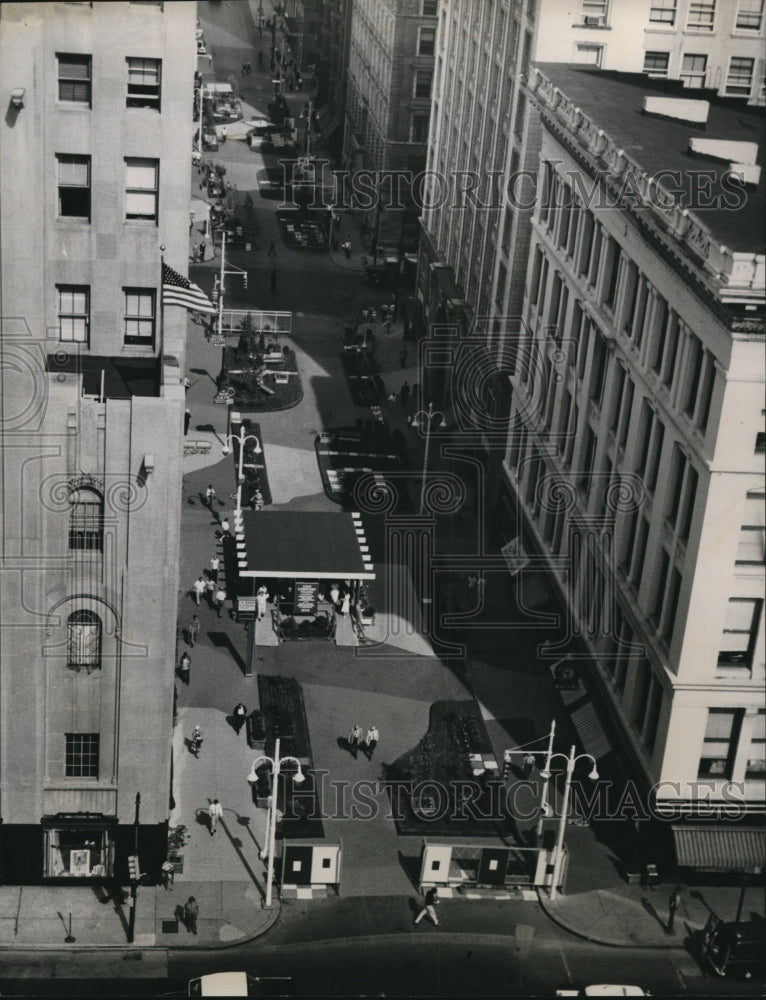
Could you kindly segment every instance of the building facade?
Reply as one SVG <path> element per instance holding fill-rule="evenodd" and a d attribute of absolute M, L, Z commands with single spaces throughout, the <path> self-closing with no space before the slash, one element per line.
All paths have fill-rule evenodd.
<path fill-rule="evenodd" d="M 196 56 L 194 3 L 97 3 L 87 4 L 4 4 L 0 10 L 0 90 L 8 103 L 0 146 L 1 488 L 0 657 L 0 880 L 11 881 L 126 878 L 126 859 L 137 835 L 141 868 L 151 873 L 165 856 L 170 796 L 184 401 L 185 310 L 161 308 L 161 256 L 177 268 L 188 258 L 190 112 Z"/>
<path fill-rule="evenodd" d="M 415 177 L 425 169 L 434 67 L 437 0 L 353 0 L 352 7 L 342 166 L 349 171 L 369 170 L 378 175 L 399 171 Z M 417 241 L 417 211 L 411 208 L 409 183 L 399 185 L 401 198 L 391 194 L 389 186 L 381 188 L 382 196 L 371 210 L 363 206 L 364 220 L 375 252 L 377 245 L 396 251 Z M 408 212 L 397 208 L 398 201 L 408 206 Z M 406 229 L 409 222 L 412 233 L 408 239 Z"/>
<path fill-rule="evenodd" d="M 526 90 L 542 121 L 538 188 L 521 324 L 522 341 L 511 378 L 511 414 L 503 472 L 521 516 L 525 545 L 546 558 L 568 605 L 573 637 L 586 649 L 659 813 L 671 818 L 763 814 L 766 785 L 764 595 L 764 294 L 763 181 L 758 172 L 741 185 L 736 156 L 763 157 L 764 113 L 655 97 L 633 79 L 601 78 L 596 90 L 591 73 L 549 64 L 532 69 Z M 679 182 L 672 195 L 654 181 L 661 169 L 672 171 Z M 689 149 L 701 141 L 705 157 L 690 162 Z M 689 124 L 697 109 L 706 116 L 705 129 Z M 629 136 L 641 152 L 626 154 Z M 636 143 L 636 128 L 645 130 L 645 143 Z"/>

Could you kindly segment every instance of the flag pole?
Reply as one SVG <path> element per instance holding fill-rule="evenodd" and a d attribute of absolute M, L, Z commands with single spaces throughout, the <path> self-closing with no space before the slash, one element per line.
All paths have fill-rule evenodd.
<path fill-rule="evenodd" d="M 162 369 L 164 365 L 164 271 L 165 267 L 164 252 L 166 248 L 164 244 L 160 245 L 161 257 L 161 274 L 160 291 L 161 295 L 160 306 L 159 346 L 159 350 L 160 368 Z M 162 371 L 160 371 L 160 378 L 162 378 Z"/>

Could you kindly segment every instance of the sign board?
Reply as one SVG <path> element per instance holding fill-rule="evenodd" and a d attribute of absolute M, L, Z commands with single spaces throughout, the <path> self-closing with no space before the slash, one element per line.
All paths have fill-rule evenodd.
<path fill-rule="evenodd" d="M 256 615 L 256 597 L 239 597 L 237 600 L 237 619 L 246 621 L 255 619 Z"/>
<path fill-rule="evenodd" d="M 530 558 L 525 552 L 521 543 L 521 539 L 517 536 L 511 540 L 501 548 L 501 552 L 512 575 L 514 575 L 530 563 Z"/>
<path fill-rule="evenodd" d="M 296 580 L 295 584 L 294 599 L 294 614 L 301 615 L 316 615 L 317 609 L 318 580 Z"/>
<path fill-rule="evenodd" d="M 566 659 L 553 666 L 553 671 L 554 686 L 556 690 L 577 690 L 580 684 L 579 672 L 576 666 L 570 660 Z"/>

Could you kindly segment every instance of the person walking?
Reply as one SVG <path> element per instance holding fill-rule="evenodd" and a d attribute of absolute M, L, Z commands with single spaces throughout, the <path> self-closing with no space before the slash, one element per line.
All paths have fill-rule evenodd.
<path fill-rule="evenodd" d="M 210 560 L 210 572 L 217 576 L 219 570 L 220 562 L 220 558 L 215 554 Z"/>
<path fill-rule="evenodd" d="M 681 885 L 676 885 L 670 895 L 668 903 L 668 919 L 665 931 L 669 935 L 675 934 L 674 927 L 675 914 L 680 902 L 682 889 Z"/>
<path fill-rule="evenodd" d="M 199 754 L 203 740 L 203 734 L 201 729 L 197 724 L 193 730 L 190 740 L 190 749 L 195 757 L 199 758 Z"/>
<path fill-rule="evenodd" d="M 209 573 L 208 578 L 205 583 L 206 598 L 210 607 L 213 607 L 214 596 L 217 586 L 217 574 Z"/>
<path fill-rule="evenodd" d="M 217 617 L 221 619 L 222 612 L 227 596 L 225 591 L 220 585 L 218 589 L 215 593 L 213 601 L 217 611 Z"/>
<path fill-rule="evenodd" d="M 210 819 L 210 832 L 211 836 L 215 834 L 218 822 L 222 818 L 223 812 L 222 807 L 218 799 L 214 799 L 210 806 L 208 811 Z"/>
<path fill-rule="evenodd" d="M 185 650 L 181 657 L 179 668 L 179 671 L 181 679 L 187 686 L 189 685 L 190 677 L 191 658 Z"/>
<path fill-rule="evenodd" d="M 231 537 L 230 524 L 227 517 L 224 517 L 220 523 L 221 537 L 227 536 Z"/>
<path fill-rule="evenodd" d="M 209 484 L 205 492 L 206 502 L 212 513 L 213 510 L 213 506 L 216 496 L 216 491 L 212 484 Z"/>
<path fill-rule="evenodd" d="M 198 617 L 195 613 L 192 618 L 188 627 L 189 639 L 189 645 L 193 648 L 195 644 L 200 631 L 200 622 Z"/>
<path fill-rule="evenodd" d="M 522 776 L 524 780 L 528 780 L 531 778 L 535 765 L 535 757 L 530 751 L 522 758 Z"/>
<path fill-rule="evenodd" d="M 437 886 L 428 889 L 425 895 L 424 904 L 422 908 L 414 920 L 414 924 L 418 924 L 423 917 L 427 914 L 433 923 L 438 927 L 439 921 L 436 912 L 436 906 L 440 903 Z"/>
<path fill-rule="evenodd" d="M 192 585 L 191 592 L 196 604 L 199 606 L 201 602 L 201 598 L 205 590 L 205 583 L 204 579 L 201 575 Z"/>
<path fill-rule="evenodd" d="M 206 255 L 206 243 L 203 239 L 199 245 L 199 261 L 204 263 Z"/>
<path fill-rule="evenodd" d="M 267 255 L 267 256 L 272 257 L 276 257 L 276 252 L 275 241 L 271 239 Z"/>
<path fill-rule="evenodd" d="M 260 490 L 256 489 L 250 499 L 249 504 L 253 511 L 259 511 L 263 508 L 264 504 L 263 496 Z"/>
<path fill-rule="evenodd" d="M 227 135 L 227 131 L 226 126 L 220 126 L 220 138 L 222 146 L 226 141 Z"/>
<path fill-rule="evenodd" d="M 183 907 L 183 919 L 188 931 L 197 936 L 197 924 L 199 913 L 199 908 L 195 897 L 191 895 Z"/>
<path fill-rule="evenodd" d="M 235 707 L 232 713 L 233 725 L 238 736 L 246 720 L 247 712 L 246 706 L 240 702 Z"/>
<path fill-rule="evenodd" d="M 186 407 L 184 414 L 184 436 L 188 435 L 188 431 L 190 426 L 192 414 L 190 409 Z"/>
<path fill-rule="evenodd" d="M 362 735 L 361 727 L 357 724 L 354 725 L 350 731 L 348 740 L 350 751 L 355 760 L 357 759 L 360 740 Z"/>
<path fill-rule="evenodd" d="M 366 752 L 369 761 L 371 760 L 375 749 L 379 740 L 379 733 L 377 728 L 374 724 L 369 727 L 365 740 Z"/>
<path fill-rule="evenodd" d="M 346 259 L 350 259 L 351 253 L 351 240 L 347 237 L 342 245 L 343 249 Z"/>
<path fill-rule="evenodd" d="M 256 595 L 257 621 L 260 621 L 265 617 L 267 609 L 267 604 L 269 600 L 269 594 L 267 588 L 263 585 L 258 588 Z"/>

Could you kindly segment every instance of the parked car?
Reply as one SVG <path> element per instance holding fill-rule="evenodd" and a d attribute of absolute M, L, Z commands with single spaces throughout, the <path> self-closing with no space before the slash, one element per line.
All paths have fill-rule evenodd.
<path fill-rule="evenodd" d="M 193 997 L 287 997 L 294 996 L 293 979 L 285 977 L 254 977 L 244 972 L 233 971 L 210 974 L 190 980 L 188 984 L 188 996 Z"/>
<path fill-rule="evenodd" d="M 219 146 L 218 139 L 215 131 L 211 130 L 203 131 L 202 140 L 204 149 L 213 151 L 218 150 Z"/>
<path fill-rule="evenodd" d="M 556 991 L 556 997 L 639 997 L 650 996 L 641 987 L 631 985 L 598 984 L 584 987 L 580 990 L 561 989 Z"/>

